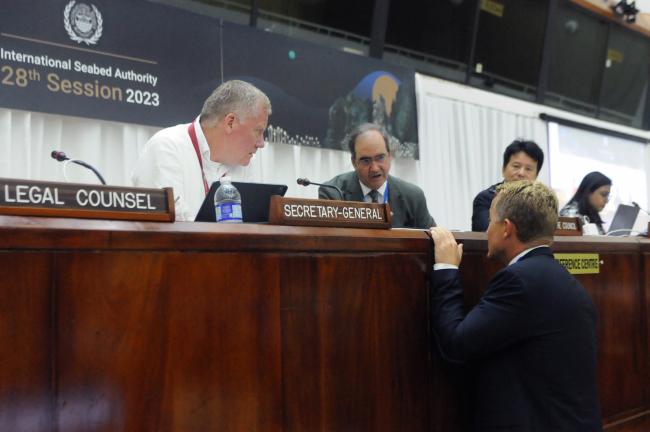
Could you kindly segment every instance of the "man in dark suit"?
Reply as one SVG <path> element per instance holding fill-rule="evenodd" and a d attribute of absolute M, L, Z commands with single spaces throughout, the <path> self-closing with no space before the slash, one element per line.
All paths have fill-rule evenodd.
<path fill-rule="evenodd" d="M 472 231 L 486 231 L 489 223 L 489 213 L 490 205 L 496 193 L 496 187 L 504 182 L 523 180 L 535 180 L 541 170 L 544 160 L 544 155 L 542 150 L 535 142 L 517 139 L 510 144 L 504 151 L 502 169 L 503 181 L 492 186 L 478 193 L 473 202 L 472 227 Z"/>
<path fill-rule="evenodd" d="M 428 228 L 436 225 L 427 208 L 426 199 L 423 192 L 418 186 L 389 175 L 391 160 L 388 135 L 382 127 L 376 124 L 366 123 L 355 128 L 346 138 L 354 171 L 339 175 L 325 183 L 338 187 L 343 193 L 342 198 L 334 188 L 319 187 L 319 198 L 328 199 L 366 202 L 389 203 L 392 211 L 392 227 Z"/>
<path fill-rule="evenodd" d="M 490 209 L 490 224 L 488 228 L 488 256 L 499 259 L 508 265 L 493 277 L 478 304 L 466 315 L 458 268 L 462 254 L 462 245 L 458 245 L 450 232 L 440 228 L 431 228 L 435 249 L 435 260 L 433 281 L 432 324 L 443 356 L 454 362 L 474 362 L 478 371 L 475 426 L 477 431 L 542 432 L 560 431 L 589 432 L 602 430 L 596 382 L 596 310 L 590 297 L 578 281 L 555 260 L 550 249 L 557 220 L 558 204 L 554 193 L 542 184 L 529 181 L 506 182 L 499 187 Z"/>

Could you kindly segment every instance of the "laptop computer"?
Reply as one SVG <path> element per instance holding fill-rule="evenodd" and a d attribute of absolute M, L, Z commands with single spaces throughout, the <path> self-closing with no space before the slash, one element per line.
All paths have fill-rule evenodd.
<path fill-rule="evenodd" d="M 621 236 L 630 235 L 639 211 L 638 207 L 621 204 L 619 204 L 608 230 L 607 235 L 610 236 Z"/>
<path fill-rule="evenodd" d="M 231 182 L 239 191 L 242 201 L 242 212 L 243 222 L 258 223 L 268 222 L 270 201 L 272 195 L 277 195 L 284 196 L 287 190 L 287 185 L 237 182 Z M 216 222 L 216 215 L 214 205 L 214 196 L 220 185 L 220 181 L 215 181 L 211 186 L 196 216 L 195 221 L 212 222 Z"/>

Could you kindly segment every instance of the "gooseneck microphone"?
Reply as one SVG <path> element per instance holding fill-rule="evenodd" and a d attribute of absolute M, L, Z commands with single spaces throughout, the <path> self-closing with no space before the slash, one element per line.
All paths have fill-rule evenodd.
<path fill-rule="evenodd" d="M 61 151 L 53 150 L 50 156 L 60 162 L 64 161 L 69 159 L 65 153 Z"/>
<path fill-rule="evenodd" d="M 306 178 L 298 178 L 297 181 L 298 184 L 304 186 L 314 185 L 321 186 L 327 188 L 335 189 L 338 193 L 342 201 L 345 201 L 343 193 L 340 188 L 334 185 L 313 182 Z"/>
<path fill-rule="evenodd" d="M 101 174 L 92 166 L 83 161 L 75 159 L 71 159 L 62 151 L 53 150 L 51 153 L 51 157 L 59 162 L 63 162 L 68 161 L 77 164 L 86 168 L 92 171 L 96 175 L 103 185 L 107 185 L 105 181 Z M 65 171 L 64 176 L 65 178 Z"/>

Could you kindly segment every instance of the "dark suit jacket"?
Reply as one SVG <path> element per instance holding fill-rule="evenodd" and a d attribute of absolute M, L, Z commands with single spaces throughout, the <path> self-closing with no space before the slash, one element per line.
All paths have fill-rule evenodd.
<path fill-rule="evenodd" d="M 473 202 L 472 227 L 472 231 L 479 231 L 483 232 L 486 231 L 489 224 L 489 210 L 493 199 L 496 194 L 496 187 L 502 183 L 498 183 L 491 186 L 487 189 L 480 192 L 475 198 Z"/>
<path fill-rule="evenodd" d="M 388 180 L 389 195 L 388 202 L 393 213 L 392 222 L 392 227 L 428 228 L 435 225 L 435 221 L 429 213 L 427 208 L 426 199 L 423 192 L 418 186 L 389 175 Z M 337 176 L 325 183 L 334 185 L 340 188 L 344 194 L 343 200 L 364 202 L 364 196 L 355 170 Z M 331 188 L 319 187 L 319 199 L 341 200 L 337 191 Z"/>
<path fill-rule="evenodd" d="M 531 251 L 515 263 L 499 271 L 490 282 L 480 302 L 465 316 L 463 294 L 458 270 L 436 270 L 433 277 L 433 326 L 443 355 L 453 361 L 472 361 L 478 371 L 476 410 L 476 431 L 550 432 L 554 431 L 587 432 L 600 431 L 602 427 L 596 384 L 596 311 L 591 299 L 579 282 L 555 260 L 549 248 L 539 248 Z"/>

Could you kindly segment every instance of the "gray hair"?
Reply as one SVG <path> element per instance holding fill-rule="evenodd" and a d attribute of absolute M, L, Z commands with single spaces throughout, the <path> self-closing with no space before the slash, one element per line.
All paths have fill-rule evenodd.
<path fill-rule="evenodd" d="M 372 123 L 365 123 L 355 126 L 344 139 L 344 143 L 347 143 L 347 148 L 349 149 L 352 159 L 356 159 L 356 139 L 362 134 L 369 131 L 376 131 L 380 133 L 383 137 L 388 154 L 391 154 L 390 142 L 390 138 L 388 133 L 385 128 L 378 124 Z"/>
<path fill-rule="evenodd" d="M 200 116 L 200 121 L 208 125 L 212 125 L 216 120 L 225 116 L 230 113 L 234 113 L 243 118 L 248 118 L 256 113 L 260 107 L 266 110 L 270 116 L 272 110 L 270 100 L 261 90 L 249 83 L 238 80 L 230 80 L 219 85 L 205 101 Z"/>

